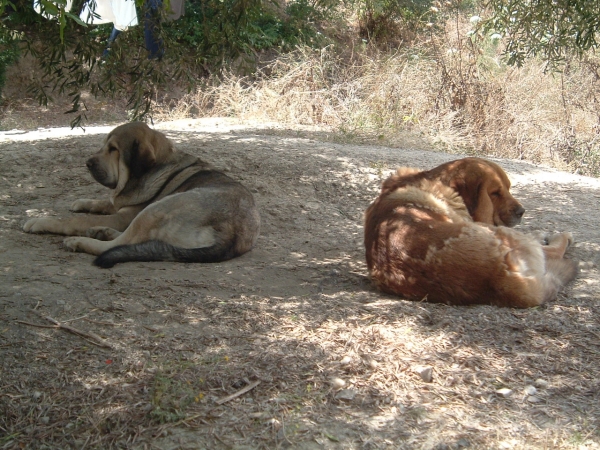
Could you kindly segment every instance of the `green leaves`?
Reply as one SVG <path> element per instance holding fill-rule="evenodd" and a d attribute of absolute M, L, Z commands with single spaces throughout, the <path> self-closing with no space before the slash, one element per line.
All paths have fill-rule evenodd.
<path fill-rule="evenodd" d="M 541 56 L 553 66 L 562 64 L 569 54 L 579 54 L 598 47 L 597 33 L 600 29 L 600 3 L 596 0 L 487 0 L 484 5 L 492 11 L 492 16 L 482 24 L 486 32 L 499 32 L 506 38 L 505 55 L 509 64 L 521 65 L 528 56 Z"/>
<path fill-rule="evenodd" d="M 152 113 L 152 106 L 168 83 L 182 83 L 189 89 L 206 75 L 219 72 L 223 67 L 234 66 L 237 71 L 250 72 L 254 70 L 260 51 L 271 49 L 285 50 L 303 43 L 317 43 L 319 36 L 315 23 L 325 17 L 327 10 L 338 4 L 335 0 L 293 0 L 280 7 L 272 0 L 267 3 L 262 0 L 208 0 L 187 2 L 185 15 L 178 20 L 169 22 L 166 18 L 169 0 L 163 0 L 159 33 L 166 51 L 162 60 L 147 60 L 148 53 L 144 45 L 144 15 L 141 9 L 145 0 L 136 0 L 140 25 L 123 32 L 113 44 L 107 57 L 103 56 L 112 25 L 88 26 L 77 16 L 83 0 L 74 0 L 72 4 L 66 0 L 40 0 L 35 13 L 32 0 L 13 0 L 16 5 L 0 26 L 8 34 L 18 32 L 27 52 L 36 58 L 44 76 L 33 79 L 29 92 L 43 105 L 47 105 L 55 92 L 66 95 L 72 100 L 72 106 L 65 114 L 76 114 L 71 126 L 82 124 L 87 110 L 82 93 L 87 92 L 94 96 L 119 97 L 128 100 L 129 116 L 133 119 L 141 119 Z M 2 73 L 2 52 L 4 47 L 0 46 L 0 88 Z M 0 11 L 10 4 L 8 0 L 0 0 Z"/>

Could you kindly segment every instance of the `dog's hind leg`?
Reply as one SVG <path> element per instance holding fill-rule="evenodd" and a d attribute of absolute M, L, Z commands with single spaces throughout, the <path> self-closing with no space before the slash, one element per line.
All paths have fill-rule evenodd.
<path fill-rule="evenodd" d="M 574 239 L 571 233 L 567 232 L 558 233 L 548 237 L 548 245 L 543 245 L 542 248 L 547 259 L 559 259 L 563 258 L 568 247 L 574 243 Z"/>
<path fill-rule="evenodd" d="M 548 245 L 542 246 L 545 256 L 545 272 L 543 280 L 544 301 L 549 301 L 556 297 L 559 289 L 574 279 L 577 274 L 577 265 L 574 261 L 564 258 L 564 254 L 568 248 L 574 241 L 572 234 L 567 232 L 552 235 L 548 240 Z"/>
<path fill-rule="evenodd" d="M 176 215 L 160 204 L 171 200 L 167 198 L 146 208 L 134 219 L 126 230 L 118 235 L 112 240 L 105 241 L 88 237 L 69 237 L 63 241 L 66 248 L 95 255 L 100 255 L 118 246 L 119 248 L 102 257 L 102 267 L 110 267 L 118 262 L 167 260 L 176 261 L 206 260 L 207 262 L 225 258 L 228 253 L 228 247 L 231 243 L 218 238 L 215 229 L 210 225 L 202 225 L 203 220 L 199 220 L 197 210 L 187 211 L 180 209 Z M 100 235 L 104 234 L 105 227 L 90 227 L 89 233 L 93 235 L 97 231 Z"/>

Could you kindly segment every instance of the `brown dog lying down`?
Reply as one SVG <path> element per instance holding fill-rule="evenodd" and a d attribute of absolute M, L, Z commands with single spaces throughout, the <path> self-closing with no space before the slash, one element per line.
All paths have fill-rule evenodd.
<path fill-rule="evenodd" d="M 87 161 L 87 166 L 96 181 L 113 190 L 110 200 L 95 200 L 81 199 L 74 202 L 71 209 L 76 212 L 93 213 L 63 219 L 51 218 L 35 218 L 25 222 L 24 231 L 31 233 L 51 233 L 82 237 L 69 237 L 63 242 L 68 249 L 99 255 L 93 263 L 106 268 L 125 261 L 152 261 L 215 262 L 227 260 L 249 251 L 255 243 L 259 234 L 260 218 L 252 194 L 243 185 L 224 174 L 213 169 L 205 162 L 191 155 L 176 151 L 164 135 L 139 122 L 119 126 L 108 135 L 101 149 Z"/>
<path fill-rule="evenodd" d="M 575 262 L 563 258 L 566 250 L 573 241 L 570 233 L 555 234 L 548 239 L 548 245 L 541 245 L 534 238 L 509 228 L 520 222 L 524 209 L 509 193 L 510 183 L 505 173 L 497 164 L 478 158 L 466 158 L 442 165 L 429 171 L 401 168 L 384 182 L 379 196 L 366 212 L 365 225 L 366 260 L 370 274 L 377 287 L 383 291 L 414 300 L 423 300 L 454 305 L 485 304 L 522 308 L 536 306 L 554 298 L 560 287 L 572 280 L 576 274 Z"/>

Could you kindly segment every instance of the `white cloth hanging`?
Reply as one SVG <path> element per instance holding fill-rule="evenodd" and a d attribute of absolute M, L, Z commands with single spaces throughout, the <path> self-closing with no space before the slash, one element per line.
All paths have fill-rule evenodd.
<path fill-rule="evenodd" d="M 127 28 L 138 25 L 138 19 L 134 0 L 90 0 L 85 2 L 83 9 L 79 16 L 81 20 L 87 24 L 94 25 L 109 23 L 113 23 L 115 28 L 124 32 Z M 34 0 L 34 8 L 37 13 L 41 14 L 48 19 L 53 17 L 47 14 L 42 14 L 40 0 Z M 68 0 L 64 10 L 70 11 L 73 0 Z"/>
<path fill-rule="evenodd" d="M 94 25 L 108 23 L 112 23 L 117 30 L 124 31 L 130 27 L 138 25 L 138 19 L 134 0 L 91 0 L 86 2 L 82 11 L 80 17 L 85 23 Z"/>

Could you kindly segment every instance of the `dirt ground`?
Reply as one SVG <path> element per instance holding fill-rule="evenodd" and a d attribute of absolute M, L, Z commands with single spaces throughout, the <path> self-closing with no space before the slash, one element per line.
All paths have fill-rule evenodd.
<path fill-rule="evenodd" d="M 513 181 L 513 193 L 527 209 L 521 231 L 572 231 L 577 242 L 568 255 L 580 263 L 580 275 L 554 302 L 527 311 L 485 306 L 455 307 L 405 301 L 375 292 L 367 279 L 362 240 L 362 214 L 377 193 L 382 179 L 400 165 L 429 168 L 456 157 L 418 150 L 334 144 L 316 132 L 296 132 L 238 125 L 228 120 L 210 119 L 158 124 L 181 150 L 197 155 L 244 183 L 254 193 L 262 215 L 262 232 L 255 249 L 239 258 L 219 264 L 125 263 L 106 271 L 91 265 L 93 256 L 65 251 L 58 236 L 25 234 L 20 230 L 27 217 L 66 215 L 74 199 L 107 196 L 107 190 L 92 180 L 83 161 L 96 150 L 109 127 L 73 132 L 66 129 L 0 133 L 0 448 L 268 449 L 277 448 L 321 449 L 600 448 L 600 284 L 599 181 L 514 161 L 499 161 Z"/>

